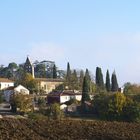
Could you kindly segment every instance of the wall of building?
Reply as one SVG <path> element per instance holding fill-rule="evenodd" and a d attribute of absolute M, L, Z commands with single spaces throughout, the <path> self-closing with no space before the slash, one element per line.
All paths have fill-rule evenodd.
<path fill-rule="evenodd" d="M 0 82 L 0 90 L 2 90 L 9 87 L 14 86 L 14 83 L 6 82 Z"/>
<path fill-rule="evenodd" d="M 53 92 L 51 91 L 53 90 L 58 86 L 63 83 L 61 82 L 52 82 L 44 81 L 40 81 L 38 85 L 39 87 L 40 88 L 46 92 L 47 95 L 49 92 Z"/>

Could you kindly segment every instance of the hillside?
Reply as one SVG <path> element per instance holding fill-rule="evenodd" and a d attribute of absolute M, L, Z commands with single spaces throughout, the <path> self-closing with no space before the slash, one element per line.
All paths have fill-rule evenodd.
<path fill-rule="evenodd" d="M 140 124 L 132 123 L 126 123 L 112 122 L 92 121 L 72 121 L 68 120 L 62 121 L 35 121 L 24 119 L 1 119 L 0 122 L 0 139 L 3 140 L 82 140 L 111 140 L 136 140 L 140 139 Z"/>

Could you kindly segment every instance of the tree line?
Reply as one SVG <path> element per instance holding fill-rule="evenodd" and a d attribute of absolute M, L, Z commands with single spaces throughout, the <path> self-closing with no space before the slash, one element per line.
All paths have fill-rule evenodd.
<path fill-rule="evenodd" d="M 107 91 L 108 92 L 114 92 L 118 91 L 119 87 L 118 85 L 117 78 L 115 71 L 112 74 L 111 81 L 110 78 L 109 70 L 107 70 L 106 75 L 106 80 L 105 84 L 103 78 L 102 69 L 100 67 L 96 67 L 96 70 L 95 79 L 92 78 L 91 74 L 87 68 L 85 72 L 85 74 L 83 70 L 80 71 L 78 75 L 76 70 L 71 70 L 69 62 L 67 65 L 67 69 L 65 79 L 64 85 L 68 88 L 66 89 L 73 90 L 80 90 L 82 91 L 84 87 L 83 88 L 84 84 L 89 87 L 84 89 L 88 89 L 89 94 L 90 93 L 94 92 L 98 92 L 98 93 Z"/>

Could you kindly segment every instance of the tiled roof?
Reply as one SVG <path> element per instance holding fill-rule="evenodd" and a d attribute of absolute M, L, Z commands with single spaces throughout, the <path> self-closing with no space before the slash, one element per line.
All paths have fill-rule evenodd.
<path fill-rule="evenodd" d="M 61 79 L 57 79 L 47 78 L 35 78 L 36 81 L 40 81 L 53 82 L 63 82 L 65 80 Z"/>
<path fill-rule="evenodd" d="M 63 92 L 52 92 L 47 95 L 50 96 L 71 96 L 78 95 L 82 95 L 82 93 L 77 93 L 71 92 L 67 91 L 69 92 L 65 91 L 61 91 Z"/>
<path fill-rule="evenodd" d="M 0 78 L 0 82 L 6 82 L 11 83 L 12 82 L 13 84 L 13 81 L 8 79 L 9 78 Z"/>

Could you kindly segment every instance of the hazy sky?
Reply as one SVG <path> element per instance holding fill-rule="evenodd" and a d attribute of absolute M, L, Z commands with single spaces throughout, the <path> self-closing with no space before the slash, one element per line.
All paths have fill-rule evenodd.
<path fill-rule="evenodd" d="M 96 66 L 102 67 L 104 76 L 108 68 L 110 71 L 110 76 L 115 68 L 118 79 L 120 85 L 128 81 L 134 83 L 140 83 L 140 0 L 4 0 L 0 2 L 0 64 L 8 65 L 7 64 L 13 61 L 17 63 L 21 63 L 25 61 L 27 55 L 30 55 L 31 60 L 51 60 L 56 61 L 56 63 L 59 68 L 66 69 L 66 64 L 69 60 L 72 68 L 88 68 L 94 75 Z"/>

